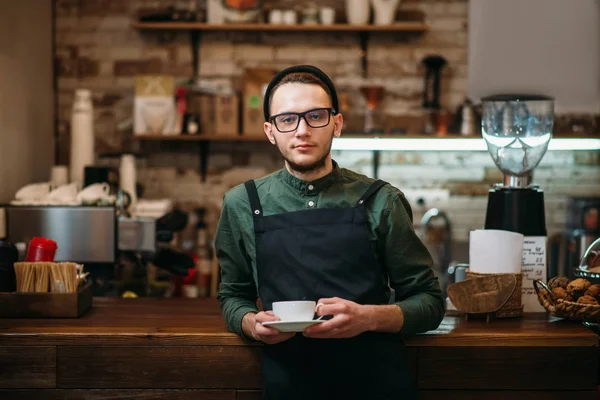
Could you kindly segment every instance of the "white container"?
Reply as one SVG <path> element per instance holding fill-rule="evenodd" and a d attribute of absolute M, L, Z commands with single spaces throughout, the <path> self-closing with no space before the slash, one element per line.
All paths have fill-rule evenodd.
<path fill-rule="evenodd" d="M 470 231 L 469 242 L 469 267 L 471 272 L 485 274 L 508 273 L 522 273 L 522 266 L 524 235 L 514 232 L 501 230 L 483 229 Z"/>
<path fill-rule="evenodd" d="M 283 23 L 289 25 L 293 25 L 297 23 L 297 15 L 295 11 L 293 10 L 285 10 L 283 13 Z"/>
<path fill-rule="evenodd" d="M 373 5 L 374 13 L 374 25 L 389 25 L 394 22 L 396 13 L 400 0 L 371 0 Z"/>
<path fill-rule="evenodd" d="M 319 10 L 320 22 L 322 24 L 327 25 L 334 24 L 335 20 L 335 9 L 331 7 L 324 7 Z"/>
<path fill-rule="evenodd" d="M 270 11 L 269 16 L 269 23 L 271 24 L 278 25 L 283 23 L 283 14 L 282 10 L 276 9 Z"/>
<path fill-rule="evenodd" d="M 206 5 L 207 9 L 207 13 L 206 22 L 210 24 L 220 24 L 224 23 L 225 15 L 222 4 L 221 0 L 207 0 Z"/>
<path fill-rule="evenodd" d="M 60 186 L 65 185 L 69 183 L 69 176 L 68 167 L 64 165 L 56 165 L 51 167 L 50 176 L 50 183 L 52 188 L 56 188 Z"/>
<path fill-rule="evenodd" d="M 131 198 L 130 210 L 134 210 L 135 203 L 137 202 L 136 187 L 137 178 L 136 173 L 136 165 L 135 156 L 131 154 L 123 154 L 120 159 L 119 176 L 120 188 L 130 194 Z"/>
<path fill-rule="evenodd" d="M 363 25 L 369 23 L 370 11 L 370 0 L 346 0 L 346 14 L 348 23 L 352 25 Z"/>
<path fill-rule="evenodd" d="M 84 170 L 85 166 L 93 165 L 95 153 L 94 144 L 93 113 L 93 109 L 91 95 L 91 91 L 86 89 L 78 89 L 75 93 L 75 97 L 72 110 L 71 120 L 70 175 L 71 182 L 77 182 L 83 184 L 84 178 Z"/>

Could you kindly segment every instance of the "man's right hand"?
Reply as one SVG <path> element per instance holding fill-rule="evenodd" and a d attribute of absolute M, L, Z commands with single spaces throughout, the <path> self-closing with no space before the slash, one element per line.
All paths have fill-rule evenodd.
<path fill-rule="evenodd" d="M 272 311 L 268 311 L 264 312 L 262 311 L 258 313 L 248 313 L 244 315 L 242 322 L 242 329 L 246 335 L 253 338 L 258 341 L 261 341 L 267 344 L 275 344 L 287 340 L 295 335 L 295 332 L 281 332 L 272 327 L 262 325 L 263 322 L 274 321 L 279 321 L 280 319 L 273 314 Z"/>

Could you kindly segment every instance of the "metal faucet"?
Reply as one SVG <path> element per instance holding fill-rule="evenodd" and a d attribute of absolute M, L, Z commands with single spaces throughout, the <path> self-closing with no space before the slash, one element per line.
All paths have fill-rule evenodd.
<path fill-rule="evenodd" d="M 431 208 L 425 212 L 421 220 L 421 235 L 424 240 L 426 240 L 427 232 L 431 227 L 433 220 L 438 218 L 444 220 L 444 239 L 442 256 L 440 258 L 440 267 L 442 276 L 446 279 L 447 270 L 450 265 L 452 258 L 451 250 L 452 242 L 451 232 L 452 232 L 450 219 L 446 213 L 437 208 Z"/>

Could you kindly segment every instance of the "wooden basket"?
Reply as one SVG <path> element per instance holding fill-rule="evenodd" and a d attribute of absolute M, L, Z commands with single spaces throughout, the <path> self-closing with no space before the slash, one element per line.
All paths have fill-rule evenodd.
<path fill-rule="evenodd" d="M 522 292 L 522 274 L 520 273 L 509 274 L 514 275 L 516 279 L 516 286 L 514 292 L 503 306 L 495 312 L 495 318 L 509 318 L 520 317 L 523 315 Z M 488 276 L 506 275 L 507 274 L 490 274 L 474 273 L 467 269 L 466 274 L 467 279 L 471 279 Z"/>
<path fill-rule="evenodd" d="M 537 295 L 538 300 L 543 307 L 552 315 L 559 318 L 595 323 L 600 322 L 600 305 L 586 304 L 579 303 L 556 298 L 545 282 L 538 280 L 534 280 L 533 284 Z"/>
<path fill-rule="evenodd" d="M 38 292 L 0 293 L 0 318 L 76 318 L 81 316 L 92 304 L 92 284 L 89 282 L 78 288 L 77 292 L 70 293 Z"/>

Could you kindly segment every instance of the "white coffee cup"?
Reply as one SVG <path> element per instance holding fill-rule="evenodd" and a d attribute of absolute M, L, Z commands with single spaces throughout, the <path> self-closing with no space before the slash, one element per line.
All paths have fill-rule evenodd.
<path fill-rule="evenodd" d="M 282 321 L 309 321 L 313 319 L 315 313 L 316 305 L 316 301 L 281 301 L 281 302 L 272 302 L 273 313 Z"/>

